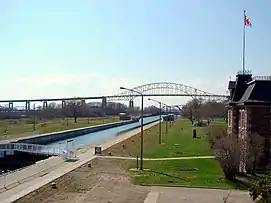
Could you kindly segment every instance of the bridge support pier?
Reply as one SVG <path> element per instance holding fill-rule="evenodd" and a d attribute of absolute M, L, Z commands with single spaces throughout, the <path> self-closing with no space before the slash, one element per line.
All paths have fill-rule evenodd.
<path fill-rule="evenodd" d="M 13 102 L 9 102 L 9 109 L 12 110 L 13 110 Z"/>
<path fill-rule="evenodd" d="M 81 106 L 84 107 L 85 105 L 85 100 L 81 100 Z"/>
<path fill-rule="evenodd" d="M 47 109 L 48 106 L 47 101 L 44 101 L 43 104 L 43 108 L 44 110 Z"/>
<path fill-rule="evenodd" d="M 30 102 L 28 101 L 26 101 L 25 108 L 26 111 L 29 111 L 30 109 Z"/>
<path fill-rule="evenodd" d="M 105 108 L 107 105 L 107 101 L 106 97 L 103 97 L 102 100 L 102 108 Z"/>
<path fill-rule="evenodd" d="M 134 102 L 135 101 L 131 100 L 129 102 L 129 108 L 134 108 Z"/>
<path fill-rule="evenodd" d="M 65 100 L 62 100 L 62 108 L 64 108 L 66 104 Z"/>

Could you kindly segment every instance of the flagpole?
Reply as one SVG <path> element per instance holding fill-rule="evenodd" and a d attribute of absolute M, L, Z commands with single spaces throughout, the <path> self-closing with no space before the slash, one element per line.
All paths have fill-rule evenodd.
<path fill-rule="evenodd" d="M 245 74 L 245 41 L 246 43 L 245 38 L 245 24 L 246 16 L 246 12 L 244 9 L 244 13 L 243 28 L 243 74 Z"/>

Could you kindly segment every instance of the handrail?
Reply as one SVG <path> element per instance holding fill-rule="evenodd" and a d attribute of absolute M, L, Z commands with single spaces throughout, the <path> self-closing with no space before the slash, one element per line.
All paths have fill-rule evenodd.
<path fill-rule="evenodd" d="M 7 143 L 3 149 L 2 147 L 2 150 L 7 151 L 17 151 L 34 153 L 38 154 L 53 155 L 62 155 L 66 153 L 64 149 L 50 147 L 50 146 L 34 144 L 22 143 Z"/>

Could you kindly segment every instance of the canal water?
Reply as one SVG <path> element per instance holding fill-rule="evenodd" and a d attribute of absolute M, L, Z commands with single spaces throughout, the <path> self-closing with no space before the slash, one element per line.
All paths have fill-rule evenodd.
<path fill-rule="evenodd" d="M 131 129 L 133 129 L 137 127 L 140 127 L 141 123 L 141 119 L 137 122 L 121 126 L 108 129 L 91 133 L 79 136 L 72 138 L 59 141 L 51 143 L 49 143 L 46 145 L 54 148 L 65 149 L 68 147 L 70 149 L 74 148 L 78 148 L 84 145 L 93 143 L 94 144 L 100 143 L 105 140 L 114 136 L 118 136 L 122 131 L 127 131 Z M 146 124 L 159 120 L 159 116 L 152 116 L 154 117 L 149 117 L 143 118 L 143 123 Z"/>
<path fill-rule="evenodd" d="M 109 138 L 112 138 L 113 136 L 117 136 L 122 132 L 128 131 L 141 126 L 141 120 L 138 122 L 108 129 L 72 138 L 72 140 L 69 144 L 68 148 L 78 148 L 86 144 L 95 144 L 100 143 Z M 5 158 L 3 153 L 0 154 L 0 177 L 8 171 L 11 172 L 17 169 L 31 165 L 41 160 L 48 158 L 49 156 L 38 154 L 33 154 L 21 152 L 15 152 L 15 154 L 10 156 L 5 156 Z M 50 143 L 46 145 L 48 146 L 60 149 L 67 149 L 67 141 L 70 141 L 71 139 L 67 139 L 62 141 Z M 146 124 L 159 120 L 159 116 L 154 116 L 152 117 L 147 117 L 143 119 L 143 123 Z"/>

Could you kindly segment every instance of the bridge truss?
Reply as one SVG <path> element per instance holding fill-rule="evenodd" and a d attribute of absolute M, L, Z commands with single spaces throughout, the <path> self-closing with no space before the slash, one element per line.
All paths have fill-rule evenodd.
<path fill-rule="evenodd" d="M 132 90 L 136 92 L 134 92 L 127 90 L 115 95 L 105 96 L 78 97 L 66 98 L 52 98 L 30 99 L 6 100 L 0 100 L 1 105 L 0 106 L 0 111 L 21 111 L 13 108 L 13 103 L 19 103 L 24 102 L 25 106 L 24 110 L 20 110 L 23 112 L 26 111 L 30 111 L 30 103 L 35 102 L 43 102 L 43 109 L 46 109 L 48 102 L 52 102 L 61 101 L 62 103 L 62 109 L 68 101 L 79 101 L 83 107 L 86 100 L 93 100 L 102 99 L 102 107 L 106 106 L 107 101 L 130 101 L 129 106 L 133 107 L 133 101 L 136 97 L 141 96 L 137 92 L 149 97 L 156 96 L 187 96 L 193 98 L 199 98 L 205 100 L 213 100 L 222 102 L 229 99 L 228 95 L 223 95 L 215 94 L 197 89 L 187 85 L 175 83 L 167 82 L 160 82 L 158 83 L 152 83 L 139 86 L 133 88 Z M 7 107 L 3 107 L 2 103 L 7 103 L 8 105 Z"/>
<path fill-rule="evenodd" d="M 227 95 L 223 95 L 215 94 L 197 89 L 187 85 L 175 83 L 165 82 L 162 82 L 158 83 L 152 83 L 139 86 L 132 88 L 132 90 L 142 93 L 145 96 L 188 96 L 194 98 L 201 98 L 205 100 L 207 99 L 211 100 L 222 101 L 229 99 Z M 136 97 L 140 96 L 138 93 L 127 90 L 124 90 L 124 91 L 118 94 L 111 96 L 106 99 L 109 101 L 116 101 L 127 100 L 131 101 L 135 99 Z"/>

